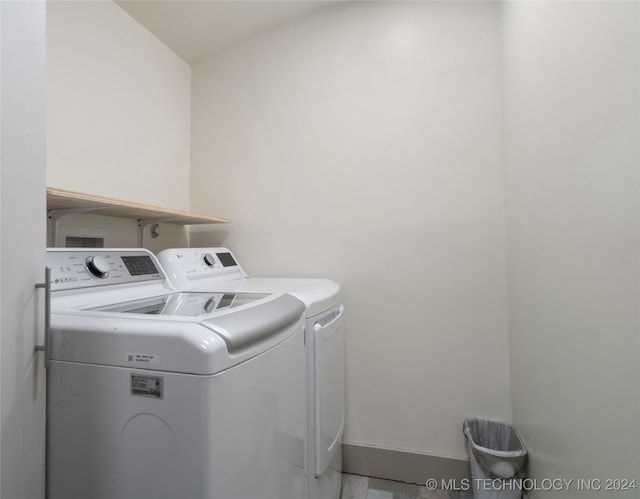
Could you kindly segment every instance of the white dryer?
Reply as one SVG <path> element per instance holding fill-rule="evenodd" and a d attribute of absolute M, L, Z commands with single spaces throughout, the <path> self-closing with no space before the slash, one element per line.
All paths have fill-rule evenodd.
<path fill-rule="evenodd" d="M 325 279 L 277 278 L 249 278 L 231 251 L 225 248 L 164 249 L 158 254 L 158 258 L 173 286 L 182 290 L 214 290 L 230 292 L 256 293 L 271 292 L 289 293 L 304 302 L 306 308 L 305 317 L 307 384 L 306 474 L 309 499 L 336 499 L 340 497 L 342 481 L 342 449 L 341 445 L 345 413 L 344 372 L 344 308 L 340 300 L 340 286 L 333 281 Z"/>
<path fill-rule="evenodd" d="M 299 499 L 304 496 L 304 441 L 305 425 L 303 303 L 284 293 L 178 292 L 171 290 L 155 257 L 146 250 L 91 249 L 87 250 L 52 249 L 47 251 L 51 308 L 48 350 L 48 445 L 47 498 L 54 499 Z"/>

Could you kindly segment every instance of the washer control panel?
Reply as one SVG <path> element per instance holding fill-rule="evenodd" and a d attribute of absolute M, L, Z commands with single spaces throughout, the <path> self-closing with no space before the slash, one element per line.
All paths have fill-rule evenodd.
<path fill-rule="evenodd" d="M 61 250 L 49 249 L 46 256 L 46 264 L 51 270 L 51 287 L 52 291 L 70 289 L 156 280 L 165 278 L 160 266 L 154 256 L 146 250 L 135 250 L 67 249 Z"/>

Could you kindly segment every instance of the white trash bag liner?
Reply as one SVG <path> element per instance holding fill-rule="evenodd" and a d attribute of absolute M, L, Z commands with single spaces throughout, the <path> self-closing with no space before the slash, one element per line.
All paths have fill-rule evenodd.
<path fill-rule="evenodd" d="M 463 425 L 463 431 L 469 442 L 473 457 L 486 477 L 494 479 L 501 479 L 524 478 L 526 474 L 526 468 L 527 450 L 513 427 L 506 424 L 494 421 L 479 419 L 466 419 Z"/>

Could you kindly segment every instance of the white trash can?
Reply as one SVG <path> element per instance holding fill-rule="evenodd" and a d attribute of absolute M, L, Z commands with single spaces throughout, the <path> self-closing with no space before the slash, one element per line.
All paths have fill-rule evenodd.
<path fill-rule="evenodd" d="M 522 441 L 513 427 L 506 424 L 494 421 L 479 419 L 466 419 L 463 425 L 463 431 L 467 439 L 471 464 L 472 486 L 474 499 L 520 499 L 522 494 L 521 485 L 522 481 L 526 476 L 526 466 L 527 452 Z"/>

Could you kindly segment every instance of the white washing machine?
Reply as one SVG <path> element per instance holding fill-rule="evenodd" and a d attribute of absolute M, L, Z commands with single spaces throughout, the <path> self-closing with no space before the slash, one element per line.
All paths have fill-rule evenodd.
<path fill-rule="evenodd" d="M 47 498 L 54 499 L 298 499 L 306 493 L 304 470 L 305 409 L 303 304 L 293 296 L 281 293 L 204 292 L 177 292 L 171 289 L 155 257 L 146 250 L 93 249 L 89 250 L 53 249 L 47 251 L 47 264 L 50 269 L 50 325 L 48 337 Z"/>
<path fill-rule="evenodd" d="M 188 249 L 170 249 L 159 252 L 158 257 L 174 287 L 184 290 L 213 290 L 235 292 L 288 292 L 306 304 L 305 329 L 307 353 L 307 411 L 306 470 L 308 495 L 309 499 L 336 499 L 340 497 L 342 480 L 342 453 L 341 442 L 344 425 L 345 407 L 344 382 L 344 333 L 343 306 L 340 301 L 340 286 L 329 279 L 272 278 L 249 278 L 231 252 L 225 248 L 192 248 Z"/>

